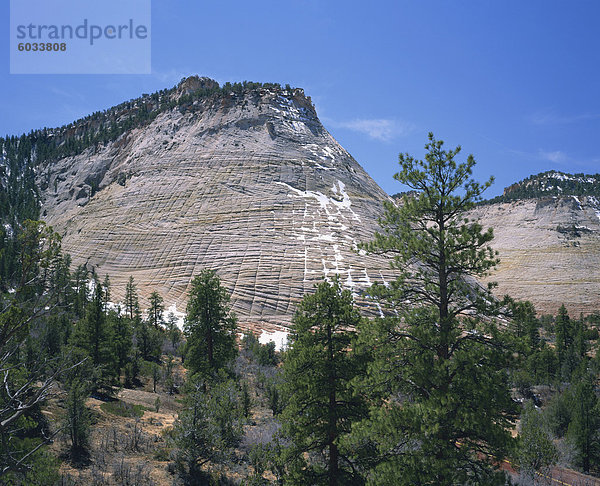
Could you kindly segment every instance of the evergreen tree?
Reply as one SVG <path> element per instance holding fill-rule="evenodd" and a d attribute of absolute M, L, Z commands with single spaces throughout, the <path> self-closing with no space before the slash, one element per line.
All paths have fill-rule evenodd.
<path fill-rule="evenodd" d="M 133 276 L 130 276 L 128 282 L 126 286 L 125 297 L 125 312 L 127 317 L 132 321 L 140 316 L 139 303 L 136 285 L 135 285 Z"/>
<path fill-rule="evenodd" d="M 202 466 L 210 461 L 221 462 L 227 455 L 239 442 L 243 433 L 243 414 L 240 406 L 236 383 L 229 381 L 208 383 L 200 379 L 192 379 L 188 386 L 189 390 L 184 402 L 184 408 L 180 413 L 171 433 L 171 443 L 174 448 L 175 465 L 187 484 L 207 484 L 207 474 L 202 470 Z"/>
<path fill-rule="evenodd" d="M 560 370 L 563 380 L 569 381 L 573 372 L 576 370 L 585 352 L 585 339 L 582 324 L 583 323 L 571 320 L 564 304 L 559 309 L 555 322 L 555 329 L 556 349 Z"/>
<path fill-rule="evenodd" d="M 408 154 L 400 154 L 401 171 L 393 177 L 417 192 L 404 197 L 400 205 L 385 203 L 385 215 L 379 220 L 384 232 L 375 234 L 375 240 L 364 246 L 368 251 L 393 254 L 392 266 L 400 271 L 400 277 L 388 287 L 376 284 L 370 293 L 392 309 L 399 316 L 376 320 L 361 328 L 362 342 L 374 356 L 364 388 L 374 392 L 370 419 L 354 429 L 356 440 L 369 441 L 375 445 L 379 454 L 369 475 L 373 484 L 413 485 L 420 484 L 504 484 L 504 475 L 496 471 L 488 455 L 499 460 L 512 448 L 510 429 L 517 410 L 510 394 L 507 373 L 511 354 L 494 319 L 500 306 L 491 293 L 492 284 L 485 289 L 473 284 L 471 278 L 485 276 L 498 263 L 497 254 L 488 245 L 493 238 L 492 228 L 484 232 L 480 224 L 465 219 L 464 213 L 473 207 L 492 180 L 481 185 L 470 178 L 475 159 L 470 154 L 465 164 L 454 161 L 461 147 L 448 151 L 430 134 L 425 161 L 416 160 Z"/>
<path fill-rule="evenodd" d="M 186 311 L 184 331 L 187 337 L 186 362 L 190 370 L 196 373 L 209 374 L 227 365 L 236 356 L 235 338 L 236 318 L 230 311 L 228 304 L 229 298 L 227 291 L 221 284 L 219 278 L 213 270 L 204 270 L 193 279 Z"/>
<path fill-rule="evenodd" d="M 548 475 L 550 467 L 555 464 L 558 458 L 558 453 L 553 443 L 549 428 L 541 412 L 535 409 L 533 404 L 530 400 L 527 404 L 521 417 L 519 438 L 518 457 L 521 475 L 534 483 L 536 473 Z"/>
<path fill-rule="evenodd" d="M 169 312 L 167 319 L 166 326 L 167 334 L 173 350 L 175 350 L 180 341 L 182 337 L 182 333 L 177 324 L 177 318 L 173 312 Z"/>
<path fill-rule="evenodd" d="M 566 308 L 563 303 L 559 309 L 559 312 L 556 318 L 555 327 L 556 348 L 560 366 L 564 363 L 567 358 L 567 355 L 574 342 L 574 337 L 570 318 Z"/>
<path fill-rule="evenodd" d="M 113 345 L 116 356 L 118 369 L 120 370 L 124 368 L 130 356 L 132 347 L 132 332 L 131 321 L 121 314 L 120 307 L 117 311 L 109 310 L 108 317 L 113 333 Z"/>
<path fill-rule="evenodd" d="M 600 460 L 600 404 L 594 390 L 593 378 L 584 370 L 580 376 L 578 382 L 573 385 L 572 396 L 572 419 L 568 427 L 568 435 L 575 445 L 577 450 L 576 457 L 576 463 L 580 467 L 587 473 L 593 465 L 597 468 Z"/>
<path fill-rule="evenodd" d="M 155 329 L 159 329 L 163 323 L 163 314 L 164 310 L 163 299 L 158 292 L 155 291 L 150 294 L 149 303 L 150 305 L 148 309 L 148 319 Z"/>
<path fill-rule="evenodd" d="M 290 484 L 320 484 L 337 485 L 360 484 L 362 479 L 354 466 L 350 451 L 344 447 L 341 439 L 350 432 L 352 423 L 366 416 L 366 407 L 359 395 L 355 394 L 350 384 L 363 370 L 362 361 L 352 348 L 354 331 L 361 319 L 348 290 L 342 290 L 337 279 L 332 285 L 327 282 L 320 283 L 314 294 L 305 296 L 294 318 L 289 344 L 283 364 L 284 378 L 283 385 L 287 403 L 280 416 L 284 434 L 291 442 L 290 465 L 286 480 Z"/>
<path fill-rule="evenodd" d="M 84 385 L 78 380 L 74 380 L 70 385 L 70 388 L 67 401 L 67 408 L 66 423 L 71 445 L 71 453 L 74 458 L 79 458 L 87 452 L 88 445 L 90 422 L 89 412 L 85 405 L 85 400 L 87 396 L 87 391 Z"/>
<path fill-rule="evenodd" d="M 159 359 L 160 355 L 161 336 L 159 331 L 146 321 L 140 320 L 137 324 L 135 333 L 137 345 L 140 351 L 142 358 L 146 361 L 155 361 Z"/>
<path fill-rule="evenodd" d="M 540 338 L 539 333 L 540 323 L 536 316 L 536 310 L 532 303 L 528 301 L 522 302 L 512 302 L 510 308 L 512 315 L 512 325 L 513 331 L 518 338 L 523 338 L 529 348 L 530 352 L 534 351 L 539 345 Z"/>
<path fill-rule="evenodd" d="M 84 265 L 79 265 L 76 270 L 73 276 L 73 285 L 75 293 L 74 309 L 77 316 L 82 318 L 84 315 L 86 306 L 88 302 L 88 283 L 89 273 L 87 269 Z"/>
<path fill-rule="evenodd" d="M 97 380 L 94 384 L 96 388 L 100 388 L 110 392 L 110 387 L 115 384 L 118 377 L 118 358 L 115 352 L 113 340 L 113 330 L 108 322 L 104 309 L 104 295 L 103 288 L 96 280 L 93 298 L 87 306 L 85 317 L 79 322 L 73 335 L 73 341 L 76 346 L 84 350 L 88 355 L 98 374 Z"/>
<path fill-rule="evenodd" d="M 105 313 L 108 313 L 108 304 L 110 300 L 110 279 L 108 275 L 105 275 L 105 276 L 104 280 L 102 284 L 103 296 L 103 308 Z"/>

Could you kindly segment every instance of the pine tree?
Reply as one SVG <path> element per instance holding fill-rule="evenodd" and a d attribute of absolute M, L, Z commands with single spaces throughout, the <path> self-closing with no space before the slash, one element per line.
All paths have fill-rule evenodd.
<path fill-rule="evenodd" d="M 203 465 L 210 461 L 217 463 L 222 460 L 230 450 L 238 444 L 243 434 L 243 416 L 239 401 L 236 383 L 229 381 L 214 383 L 209 383 L 194 377 L 188 384 L 189 391 L 184 402 L 184 408 L 180 413 L 171 433 L 171 444 L 174 448 L 175 465 L 187 484 L 208 484 L 206 472 L 202 470 Z"/>
<path fill-rule="evenodd" d="M 236 318 L 230 311 L 228 304 L 229 298 L 227 291 L 221 284 L 219 278 L 213 270 L 204 270 L 192 280 L 186 312 L 184 331 L 187 337 L 186 358 L 186 363 L 191 370 L 196 373 L 209 374 L 227 365 L 236 355 L 235 338 Z"/>
<path fill-rule="evenodd" d="M 164 310 L 163 299 L 158 292 L 155 291 L 151 293 L 149 300 L 148 317 L 150 323 L 156 328 L 154 329 L 159 329 L 163 323 L 163 314 Z"/>
<path fill-rule="evenodd" d="M 555 326 L 556 348 L 560 365 L 562 365 L 566 359 L 568 351 L 572 347 L 574 339 L 571 321 L 566 308 L 563 303 L 559 309 L 559 312 L 556 318 Z"/>
<path fill-rule="evenodd" d="M 108 304 L 110 300 L 110 279 L 108 275 L 105 275 L 105 276 L 104 280 L 102 284 L 103 296 L 103 308 L 105 313 L 109 312 L 108 311 Z"/>
<path fill-rule="evenodd" d="M 578 366 L 585 351 L 585 344 L 583 330 L 577 321 L 572 321 L 569 316 L 564 304 L 560 307 L 555 323 L 556 352 L 558 357 L 559 367 L 563 379 L 569 382 L 572 374 Z"/>
<path fill-rule="evenodd" d="M 364 402 L 349 384 L 364 370 L 362 360 L 352 349 L 353 330 L 357 327 L 361 319 L 349 291 L 341 289 L 337 280 L 331 284 L 324 282 L 317 287 L 314 294 L 305 296 L 294 318 L 288 348 L 283 364 L 284 377 L 283 388 L 288 402 L 281 415 L 284 434 L 291 442 L 290 466 L 287 479 L 290 484 L 322 484 L 337 485 L 356 484 L 363 481 L 353 467 L 350 452 L 342 443 L 343 437 L 348 435 L 353 423 L 366 416 L 366 407 Z M 311 460 L 306 461 L 307 453 Z"/>
<path fill-rule="evenodd" d="M 526 343 L 529 347 L 530 352 L 538 348 L 540 338 L 539 333 L 540 323 L 536 316 L 536 310 L 532 303 L 528 301 L 518 302 L 512 302 L 510 306 L 512 315 L 512 327 L 516 336 L 520 338 L 524 338 Z"/>
<path fill-rule="evenodd" d="M 132 348 L 132 332 L 131 321 L 121 314 L 120 308 L 116 311 L 109 310 L 108 317 L 113 333 L 113 342 L 114 352 L 115 352 L 119 370 L 124 368 L 130 356 Z"/>
<path fill-rule="evenodd" d="M 87 396 L 87 391 L 84 385 L 78 380 L 74 380 L 70 385 L 70 388 L 67 401 L 67 408 L 66 423 L 71 443 L 71 453 L 75 458 L 79 457 L 86 452 L 88 445 L 90 422 L 89 412 L 85 405 L 85 400 Z"/>
<path fill-rule="evenodd" d="M 526 406 L 521 417 L 519 438 L 518 457 L 521 475 L 534 483 L 536 474 L 540 473 L 548 477 L 550 467 L 555 464 L 558 458 L 558 453 L 552 439 L 548 425 L 544 419 L 542 412 L 536 409 L 530 400 Z"/>
<path fill-rule="evenodd" d="M 593 378 L 585 370 L 580 375 L 577 383 L 573 385 L 572 396 L 572 419 L 568 427 L 568 435 L 574 443 L 577 449 L 576 458 L 577 465 L 582 468 L 584 472 L 589 472 L 592 465 L 597 466 L 600 460 L 600 404 L 594 390 Z"/>
<path fill-rule="evenodd" d="M 85 313 L 85 308 L 88 302 L 88 289 L 89 273 L 87 269 L 84 265 L 79 265 L 73 275 L 75 296 L 74 308 L 77 316 L 82 317 Z"/>
<path fill-rule="evenodd" d="M 509 430 L 517 410 L 510 394 L 507 372 L 511 355 L 493 318 L 501 307 L 491 293 L 492 285 L 482 288 L 472 283 L 472 277 L 486 276 L 498 262 L 497 253 L 488 246 L 493 237 L 492 229 L 484 231 L 479 223 L 465 219 L 465 211 L 472 208 L 492 181 L 480 184 L 471 179 L 475 159 L 470 154 L 465 164 L 454 161 L 461 147 L 448 151 L 430 134 L 425 161 L 417 160 L 405 153 L 399 156 L 401 171 L 393 177 L 417 192 L 404 197 L 400 205 L 385 203 L 385 213 L 380 222 L 383 232 L 375 234 L 375 240 L 364 246 L 368 251 L 393 254 L 392 266 L 400 271 L 399 278 L 388 287 L 378 284 L 371 289 L 371 294 L 392 309 L 391 317 L 375 320 L 361 328 L 361 341 L 375 357 L 362 389 L 372 391 L 371 419 L 354 429 L 356 440 L 371 441 L 379 453 L 369 474 L 374 484 L 414 485 L 419 484 L 504 484 L 503 474 L 495 471 L 489 456 L 501 459 L 513 444 Z"/>
<path fill-rule="evenodd" d="M 177 318 L 173 312 L 169 312 L 167 319 L 166 328 L 168 337 L 172 347 L 174 351 L 175 350 L 182 337 L 182 333 L 177 324 Z"/>
<path fill-rule="evenodd" d="M 101 388 L 108 392 L 115 383 L 118 377 L 118 359 L 115 352 L 113 338 L 113 331 L 104 312 L 104 296 L 103 287 L 96 280 L 93 298 L 87 306 L 85 317 L 80 320 L 72 337 L 73 343 L 87 353 L 98 373 L 98 378 L 94 384 L 96 388 Z"/>
<path fill-rule="evenodd" d="M 135 285 L 133 276 L 130 276 L 128 282 L 126 286 L 125 299 L 125 309 L 126 315 L 129 319 L 133 321 L 140 315 L 138 298 L 136 285 Z"/>

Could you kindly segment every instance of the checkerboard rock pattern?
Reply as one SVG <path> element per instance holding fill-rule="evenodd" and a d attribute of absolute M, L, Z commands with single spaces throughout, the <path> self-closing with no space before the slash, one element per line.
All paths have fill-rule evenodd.
<path fill-rule="evenodd" d="M 112 301 L 122 300 L 127 279 L 132 275 L 138 286 L 142 306 L 152 291 L 159 291 L 168 307 L 173 304 L 184 311 L 191 279 L 204 268 L 214 268 L 232 295 L 232 305 L 243 329 L 276 329 L 289 326 L 299 300 L 319 282 L 338 275 L 343 285 L 351 289 L 367 313 L 378 314 L 380 310 L 364 296 L 364 290 L 375 281 L 386 282 L 394 278 L 387 258 L 364 254 L 356 245 L 372 238 L 387 195 L 323 127 L 309 98 L 300 90 L 261 89 L 242 96 L 224 94 L 195 102 L 194 110 L 171 109 L 160 114 L 149 125 L 129 131 L 102 148 L 88 149 L 78 156 L 61 159 L 42 171 L 46 179 L 42 210 L 44 217 L 63 237 L 63 247 L 72 257 L 74 265 L 85 263 L 102 277 L 108 273 L 112 283 Z"/>

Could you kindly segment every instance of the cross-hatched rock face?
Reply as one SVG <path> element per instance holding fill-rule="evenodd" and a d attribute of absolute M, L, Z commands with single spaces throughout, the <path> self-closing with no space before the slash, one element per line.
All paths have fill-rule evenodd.
<path fill-rule="evenodd" d="M 493 204 L 475 209 L 470 216 L 493 228 L 495 237 L 491 245 L 500 252 L 501 264 L 488 280 L 499 282 L 496 292 L 499 296 L 508 294 L 517 299 L 530 300 L 539 312 L 555 314 L 563 302 L 571 314 L 578 317 L 580 312 L 586 314 L 600 310 L 600 203 L 596 197 L 581 197 L 565 196 Z"/>
<path fill-rule="evenodd" d="M 351 156 L 333 138 L 320 123 L 312 105 L 301 90 L 260 89 L 241 95 L 220 95 L 197 101 L 190 110 L 173 109 L 162 113 L 146 127 L 132 130 L 101 149 L 89 149 L 78 156 L 62 159 L 43 170 L 46 181 L 42 211 L 46 220 L 63 236 L 63 247 L 72 257 L 75 265 L 84 263 L 112 279 L 112 300 L 122 299 L 127 278 L 134 276 L 143 301 L 156 289 L 169 304 L 184 310 L 191 279 L 204 268 L 214 268 L 232 294 L 232 303 L 243 327 L 267 328 L 289 324 L 298 301 L 318 282 L 338 274 L 343 284 L 359 295 L 372 281 L 390 281 L 389 259 L 357 253 L 356 243 L 372 239 L 386 195 Z"/>

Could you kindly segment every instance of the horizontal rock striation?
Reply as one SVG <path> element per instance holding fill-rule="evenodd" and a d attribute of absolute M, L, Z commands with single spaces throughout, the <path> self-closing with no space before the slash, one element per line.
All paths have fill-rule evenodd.
<path fill-rule="evenodd" d="M 530 199 L 486 205 L 476 208 L 470 216 L 493 228 L 495 237 L 491 245 L 500 252 L 501 264 L 488 280 L 498 281 L 497 296 L 508 294 L 515 298 L 532 301 L 539 312 L 555 314 L 563 302 L 573 316 L 600 311 L 600 201 L 594 196 L 583 197 L 571 196 L 550 197 Z"/>
<path fill-rule="evenodd" d="M 113 285 L 113 300 L 122 300 L 127 279 L 133 275 L 144 301 L 154 289 L 164 297 L 167 305 L 176 304 L 179 310 L 184 310 L 191 279 L 204 268 L 214 268 L 232 294 L 232 303 L 243 327 L 272 328 L 289 325 L 298 301 L 319 281 L 337 275 L 373 313 L 379 311 L 361 297 L 362 291 L 373 282 L 392 279 L 388 259 L 358 253 L 356 244 L 372 238 L 386 195 L 351 156 L 333 138 L 321 124 L 309 99 L 298 89 L 259 88 L 240 93 L 221 93 L 160 113 L 149 125 L 123 133 L 118 139 L 101 147 L 89 148 L 77 156 L 60 159 L 43 168 L 45 186 L 42 210 L 45 219 L 63 235 L 63 247 L 72 256 L 74 265 L 85 263 L 100 275 L 109 274 Z M 177 96 L 189 95 L 203 82 L 189 77 L 176 92 Z"/>

